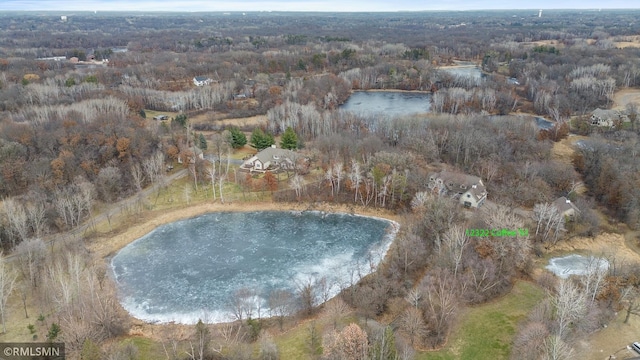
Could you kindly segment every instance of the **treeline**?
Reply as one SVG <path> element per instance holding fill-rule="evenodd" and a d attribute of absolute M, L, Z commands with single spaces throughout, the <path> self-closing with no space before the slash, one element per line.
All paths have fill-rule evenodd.
<path fill-rule="evenodd" d="M 614 25 L 627 14 L 612 13 L 602 30 L 592 31 L 581 22 L 565 22 L 572 17 L 566 13 L 553 14 L 542 23 L 536 18 L 523 15 L 524 22 L 536 26 L 536 31 L 513 25 L 511 16 L 498 12 L 489 16 L 472 19 L 460 14 L 403 14 L 393 20 L 396 27 L 406 22 L 401 37 L 396 40 L 394 28 L 367 21 L 371 17 L 384 24 L 387 15 L 340 15 L 356 22 L 346 28 L 332 17 L 299 15 L 312 23 L 323 24 L 307 35 L 301 29 L 288 31 L 284 19 L 295 15 L 271 18 L 265 15 L 251 14 L 246 17 L 211 16 L 212 24 L 196 21 L 189 23 L 190 16 L 157 17 L 158 22 L 167 24 L 150 37 L 143 34 L 158 25 L 148 23 L 154 17 L 138 17 L 128 23 L 121 18 L 100 17 L 88 19 L 81 16 L 67 23 L 51 20 L 49 25 L 69 30 L 88 22 L 125 22 L 118 29 L 136 28 L 135 34 L 123 29 L 128 39 L 121 41 L 120 46 L 128 45 L 128 52 L 110 52 L 96 34 L 90 34 L 96 45 L 82 45 L 77 38 L 73 47 L 64 48 L 62 55 L 72 55 L 78 52 L 108 54 L 111 68 L 100 72 L 100 83 L 110 86 L 126 83 L 132 86 L 158 90 L 185 90 L 193 76 L 206 75 L 221 83 L 236 82 L 236 93 L 247 79 L 272 78 L 268 83 L 246 92 L 253 97 L 273 85 L 283 86 L 287 77 L 303 77 L 325 72 L 343 76 L 356 89 L 389 88 L 412 90 L 436 90 L 440 88 L 463 88 L 469 91 L 478 86 L 495 90 L 498 103 L 504 98 L 510 107 L 498 107 L 502 113 L 516 107 L 557 118 L 565 118 L 576 112 L 582 113 L 610 103 L 612 90 L 618 87 L 634 86 L 638 80 L 638 66 L 633 48 L 616 49 L 610 37 L 628 34 Z M 23 50 L 17 43 L 7 48 L 16 52 L 7 54 L 0 61 L 0 68 L 5 74 L 7 83 L 20 82 L 25 74 L 34 74 L 45 80 L 73 67 L 67 63 L 32 60 L 39 51 L 54 52 L 60 41 L 49 41 L 45 49 L 42 44 L 32 44 Z M 470 78 L 456 78 L 434 70 L 435 66 L 451 64 L 453 59 L 481 61 L 484 71 L 517 78 L 523 86 L 517 88 L 519 97 L 527 99 L 527 104 L 517 104 L 511 85 L 506 87 L 502 76 L 487 84 L 472 83 Z M 606 66 L 609 70 L 596 74 L 576 73 L 577 68 L 590 68 L 596 65 Z M 354 31 L 353 27 L 363 26 L 360 36 L 334 37 L 334 31 Z M 544 51 L 546 45 L 532 45 L 532 41 L 556 41 L 558 51 Z M 259 22 L 262 35 L 256 35 L 253 23 L 251 30 L 245 28 L 250 17 Z M 477 109 L 493 112 L 489 100 Z M 563 31 L 555 30 L 556 21 L 563 21 Z M 459 106 L 449 107 L 444 112 L 458 112 Z M 604 18 L 593 18 L 591 23 L 604 23 Z M 376 32 L 365 31 L 364 26 L 375 26 Z M 24 32 L 16 31 L 11 36 L 27 36 Z M 469 27 L 478 30 L 474 36 L 469 35 Z M 489 99 L 493 96 L 490 92 L 480 97 Z M 459 90 L 452 98 L 464 97 Z M 38 38 L 29 33 L 28 41 Z M 109 39 L 113 42 L 114 33 L 109 33 Z M 630 27 L 628 35 L 635 34 Z M 332 34 L 320 35 L 328 30 Z M 341 41 L 326 41 L 335 38 Z"/>
<path fill-rule="evenodd" d="M 142 168 L 145 163 L 153 162 L 155 154 L 161 147 L 160 135 L 157 129 L 149 128 L 143 119 L 130 114 L 126 102 L 115 98 L 85 100 L 68 105 L 58 105 L 29 108 L 2 123 L 0 135 L 0 148 L 1 170 L 0 193 L 6 201 L 4 211 L 7 221 L 3 223 L 2 247 L 9 247 L 27 239 L 78 226 L 91 212 L 95 200 L 111 202 L 131 194 L 152 181 L 157 173 L 165 170 L 150 167 L 145 175 L 137 177 L 134 168 Z M 15 199 L 13 208 L 7 209 L 10 199 Z"/>
<path fill-rule="evenodd" d="M 340 197 L 341 201 L 353 202 L 373 205 L 388 195 L 398 186 L 402 187 L 404 193 L 398 194 L 391 203 L 383 202 L 388 207 L 406 207 L 413 194 L 426 188 L 425 175 L 440 163 L 445 163 L 461 172 L 479 176 L 487 185 L 491 198 L 497 202 L 529 207 L 537 203 L 552 202 L 557 197 L 567 195 L 579 181 L 579 176 L 570 165 L 551 160 L 551 140 L 540 140 L 539 131 L 531 118 L 519 117 L 464 116 L 385 120 L 365 119 L 350 116 L 338 117 L 334 115 L 328 117 L 336 122 L 338 129 L 350 130 L 350 134 L 341 134 L 329 126 L 333 131 L 315 138 L 313 147 L 317 152 L 314 159 L 323 170 L 328 191 L 318 193 L 312 186 L 308 190 L 308 195 Z M 349 195 L 340 195 L 346 191 Z"/>
<path fill-rule="evenodd" d="M 640 226 L 640 192 L 638 188 L 640 181 L 640 160 L 638 142 L 638 136 L 635 132 L 625 131 L 620 131 L 613 134 L 607 134 L 602 137 L 596 136 L 581 143 L 573 158 L 573 164 L 580 173 L 594 198 L 608 209 L 611 215 L 635 229 Z"/>

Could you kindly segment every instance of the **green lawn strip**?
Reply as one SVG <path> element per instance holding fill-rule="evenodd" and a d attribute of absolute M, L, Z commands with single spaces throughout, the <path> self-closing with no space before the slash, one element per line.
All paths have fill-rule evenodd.
<path fill-rule="evenodd" d="M 138 351 L 138 359 L 162 359 L 166 358 L 166 354 L 163 347 L 161 343 L 152 340 L 147 338 L 141 337 L 132 337 L 126 339 L 121 342 L 121 346 L 125 346 L 129 342 L 133 343 L 136 347 Z"/>
<path fill-rule="evenodd" d="M 531 310 L 544 296 L 543 290 L 531 282 L 523 281 L 517 281 L 510 293 L 499 299 L 490 303 L 469 308 L 461 315 L 460 323 L 457 331 L 452 334 L 445 348 L 439 351 L 421 353 L 415 358 L 425 360 L 466 359 L 470 360 L 493 359 L 508 359 L 513 339 L 519 322 L 523 320 Z"/>
<path fill-rule="evenodd" d="M 279 351 L 280 359 L 298 359 L 302 360 L 311 359 L 309 353 L 307 344 L 308 332 L 307 323 L 300 325 L 275 339 Z"/>

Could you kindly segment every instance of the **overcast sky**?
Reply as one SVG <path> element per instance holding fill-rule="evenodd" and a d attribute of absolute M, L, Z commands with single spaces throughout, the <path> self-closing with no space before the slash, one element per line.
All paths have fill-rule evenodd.
<path fill-rule="evenodd" d="M 640 0 L 544 0 L 532 1 L 486 0 L 370 0 L 225 0 L 189 0 L 185 1 L 173 0 L 0 0 L 0 11 L 14 10 L 25 11 L 45 10 L 50 11 L 329 11 L 389 11 L 452 10 L 503 9 L 584 9 L 640 8 Z"/>

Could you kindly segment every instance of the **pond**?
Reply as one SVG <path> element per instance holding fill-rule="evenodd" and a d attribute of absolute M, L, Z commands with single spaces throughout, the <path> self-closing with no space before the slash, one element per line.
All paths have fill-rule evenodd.
<path fill-rule="evenodd" d="M 263 317 L 267 315 L 267 299 L 271 290 L 280 289 L 294 292 L 299 284 L 325 279 L 331 296 L 373 270 L 383 258 L 395 234 L 398 225 L 388 220 L 353 215 L 316 212 L 287 212 L 266 211 L 262 212 L 231 212 L 213 213 L 160 226 L 150 233 L 123 248 L 111 261 L 112 272 L 118 288 L 122 305 L 133 317 L 150 322 L 192 324 L 203 318 L 212 323 L 233 320 L 229 304 L 234 294 L 241 288 L 256 290 L 255 305 L 260 305 Z"/>
<path fill-rule="evenodd" d="M 356 91 L 348 99 L 340 108 L 347 111 L 363 116 L 384 117 L 394 117 L 410 115 L 429 112 L 431 103 L 431 94 L 418 92 L 382 91 Z"/>
<path fill-rule="evenodd" d="M 605 270 L 609 268 L 609 262 L 604 259 L 591 256 L 586 257 L 578 254 L 573 254 L 562 257 L 554 258 L 550 259 L 549 263 L 545 268 L 549 270 L 559 277 L 562 278 L 567 278 L 571 275 L 583 275 L 590 271 L 597 269 Z"/>

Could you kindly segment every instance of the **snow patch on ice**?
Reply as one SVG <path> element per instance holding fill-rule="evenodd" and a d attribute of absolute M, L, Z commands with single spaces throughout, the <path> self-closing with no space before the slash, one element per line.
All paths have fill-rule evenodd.
<path fill-rule="evenodd" d="M 609 267 L 609 262 L 605 259 L 590 256 L 586 257 L 578 254 L 573 254 L 567 256 L 549 259 L 549 264 L 545 268 L 552 272 L 559 277 L 565 279 L 572 275 L 583 275 L 590 271 L 597 269 L 600 271 L 606 271 Z"/>

